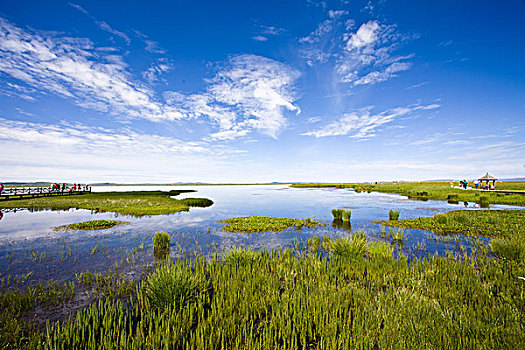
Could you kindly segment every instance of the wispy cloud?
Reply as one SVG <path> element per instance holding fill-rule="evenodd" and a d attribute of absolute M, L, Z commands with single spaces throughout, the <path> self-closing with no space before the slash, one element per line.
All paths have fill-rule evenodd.
<path fill-rule="evenodd" d="M 133 80 L 121 56 L 113 54 L 104 54 L 94 48 L 94 44 L 89 39 L 64 37 L 39 34 L 33 31 L 19 28 L 4 19 L 0 18 L 0 71 L 9 76 L 38 90 L 51 93 L 71 99 L 80 106 L 114 114 L 157 121 L 179 119 L 184 117 L 180 112 L 171 107 L 155 101 L 154 92 L 145 85 Z"/>
<path fill-rule="evenodd" d="M 71 6 L 78 10 L 87 15 L 89 15 L 88 11 L 86 10 L 81 6 L 77 4 L 71 3 L 67 3 Z"/>
<path fill-rule="evenodd" d="M 432 109 L 439 107 L 438 105 L 413 105 L 411 106 L 394 108 L 380 113 L 375 114 L 371 113 L 372 107 L 365 108 L 355 112 L 350 113 L 346 113 L 339 119 L 317 130 L 304 133 L 302 135 L 321 137 L 350 135 L 353 138 L 362 140 L 369 139 L 375 136 L 380 127 L 393 121 L 397 118 L 408 115 L 416 111 Z"/>
<path fill-rule="evenodd" d="M 394 55 L 395 50 L 411 37 L 398 33 L 394 25 L 383 24 L 376 20 L 371 20 L 363 23 L 356 28 L 354 19 L 348 18 L 349 13 L 345 11 L 328 11 L 328 18 L 317 25 L 316 30 L 298 40 L 306 47 L 301 51 L 303 57 L 307 59 L 307 63 L 312 66 L 318 63 L 323 64 L 329 62 L 333 64 L 338 83 L 348 84 L 352 86 L 376 84 L 390 79 L 397 76 L 401 72 L 410 69 L 412 64 L 409 60 L 414 55 Z"/>
<path fill-rule="evenodd" d="M 396 32 L 395 26 L 382 24 L 375 20 L 361 24 L 357 31 L 345 34 L 346 40 L 345 49 L 337 63 L 336 69 L 340 76 L 341 82 L 357 85 L 375 84 L 389 79 L 396 76 L 400 72 L 410 69 L 411 63 L 406 61 L 414 55 L 400 56 L 391 55 L 397 47 L 399 43 L 408 38 L 401 35 Z"/>
<path fill-rule="evenodd" d="M 404 89 L 409 90 L 421 87 L 426 85 L 430 83 L 429 81 L 424 81 L 426 82 L 423 82 L 409 86 Z"/>
<path fill-rule="evenodd" d="M 205 116 L 216 122 L 220 130 L 211 135 L 211 139 L 231 139 L 247 135 L 252 129 L 272 137 L 277 137 L 278 132 L 286 125 L 285 109 L 299 114 L 300 108 L 294 104 L 295 96 L 293 89 L 294 82 L 300 76 L 298 71 L 278 61 L 255 55 L 239 55 L 231 57 L 227 64 L 209 81 L 209 85 L 205 93 L 186 96 L 176 92 L 168 92 L 164 94 L 167 102 L 186 111 L 190 116 L 197 117 Z"/>
<path fill-rule="evenodd" d="M 96 21 L 96 22 L 100 29 L 101 29 L 109 33 L 117 36 L 124 40 L 127 44 L 128 45 L 130 45 L 131 41 L 127 34 L 124 33 L 113 28 L 107 23 L 103 21 Z"/>
<path fill-rule="evenodd" d="M 254 40 L 263 42 L 268 41 L 268 38 L 260 35 L 252 37 Z"/>

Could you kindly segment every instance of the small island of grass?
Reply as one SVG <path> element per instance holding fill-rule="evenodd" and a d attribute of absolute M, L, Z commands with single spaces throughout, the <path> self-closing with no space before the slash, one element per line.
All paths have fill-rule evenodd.
<path fill-rule="evenodd" d="M 55 231 L 64 230 L 99 230 L 111 228 L 118 225 L 128 224 L 128 222 L 113 220 L 90 220 L 90 221 L 58 226 L 54 228 Z"/>
<path fill-rule="evenodd" d="M 218 221 L 227 224 L 222 229 L 228 232 L 246 233 L 263 232 L 279 232 L 291 227 L 304 227 L 323 226 L 323 224 L 310 219 L 309 218 L 304 220 L 300 219 L 285 218 L 261 216 L 253 216 L 249 217 L 240 217 Z"/>

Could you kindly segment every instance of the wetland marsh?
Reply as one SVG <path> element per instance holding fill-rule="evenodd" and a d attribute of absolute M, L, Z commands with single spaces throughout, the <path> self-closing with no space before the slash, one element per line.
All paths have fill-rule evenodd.
<path fill-rule="evenodd" d="M 525 276 L 522 248 L 517 242 L 523 231 L 523 213 L 516 206 L 492 205 L 490 210 L 480 210 L 471 202 L 450 203 L 442 200 L 416 201 L 402 195 L 345 188 L 293 188 L 286 185 L 256 185 L 252 186 L 224 186 L 94 187 L 94 197 L 102 198 L 111 190 L 111 197 L 134 197 L 126 190 L 149 190 L 148 215 L 124 215 L 130 211 L 103 211 L 86 201 L 44 209 L 42 204 L 5 212 L 0 224 L 1 306 L 0 326 L 4 332 L 0 345 L 9 348 L 57 347 L 90 348 L 98 345 L 128 348 L 155 348 L 167 339 L 173 347 L 222 348 L 337 348 L 343 346 L 386 347 L 437 347 L 458 345 L 498 347 L 525 341 L 520 332 L 523 322 L 525 281 L 518 278 Z M 171 200 L 175 192 L 177 202 L 193 206 L 188 210 L 156 215 L 150 200 Z M 162 238 L 162 255 L 152 246 L 157 231 L 157 241 Z M 54 230 L 69 225 L 92 228 L 88 230 Z M 182 330 L 165 337 L 164 327 Z M 490 328 L 497 321 L 506 323 L 498 328 Z M 399 220 L 391 220 L 393 211 L 398 212 Z M 457 317 L 469 321 L 458 326 Z M 117 199 L 118 208 L 126 207 Z M 181 301 L 171 304 L 165 299 Z M 45 325 L 46 320 L 59 323 Z M 436 321 L 442 326 L 432 329 Z"/>

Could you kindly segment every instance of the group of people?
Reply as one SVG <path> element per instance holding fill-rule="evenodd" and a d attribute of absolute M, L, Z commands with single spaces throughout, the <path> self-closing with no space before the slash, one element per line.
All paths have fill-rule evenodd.
<path fill-rule="evenodd" d="M 496 188 L 492 185 L 488 185 L 490 184 L 488 182 L 485 186 L 477 179 L 472 182 L 473 186 L 474 184 L 475 189 L 493 189 Z M 468 185 L 468 181 L 466 180 L 463 180 L 459 181 L 459 188 L 462 188 L 467 189 Z M 451 183 L 451 187 L 454 187 L 453 183 Z"/>
<path fill-rule="evenodd" d="M 68 186 L 68 184 L 64 183 L 61 185 L 58 183 L 53 183 L 50 189 L 53 192 L 63 192 L 70 191 L 68 192 L 75 191 L 90 191 L 90 186 L 86 185 L 83 186 L 79 184 L 73 184 L 73 186 Z"/>

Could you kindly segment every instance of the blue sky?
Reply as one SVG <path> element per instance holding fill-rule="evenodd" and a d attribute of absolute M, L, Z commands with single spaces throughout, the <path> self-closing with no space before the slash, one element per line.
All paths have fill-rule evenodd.
<path fill-rule="evenodd" d="M 514 0 L 501 3 L 490 1 L 192 1 L 0 1 L 0 181 L 141 182 L 163 183 L 174 182 L 365 181 L 475 178 L 488 171 L 498 177 L 525 177 L 525 48 L 525 2 Z"/>

